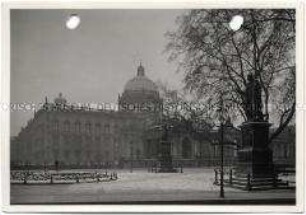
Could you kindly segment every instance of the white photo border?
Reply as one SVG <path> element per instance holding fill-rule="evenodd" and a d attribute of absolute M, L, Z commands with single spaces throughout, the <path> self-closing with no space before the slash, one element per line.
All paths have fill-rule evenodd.
<path fill-rule="evenodd" d="M 115 0 L 89 1 L 9 1 L 2 1 L 1 16 L 2 31 L 1 36 L 1 58 L 0 93 L 0 102 L 10 104 L 10 9 L 120 9 L 124 8 L 131 9 L 180 9 L 203 8 L 213 9 L 220 8 L 228 9 L 239 8 L 251 9 L 252 8 L 296 8 L 296 29 L 297 33 L 296 40 L 296 66 L 297 70 L 296 93 L 297 104 L 296 115 L 296 206 L 273 206 L 243 205 L 239 206 L 223 205 L 10 205 L 10 183 L 9 179 L 10 171 L 10 115 L 9 111 L 0 110 L 1 151 L 1 199 L 3 212 L 17 213 L 21 212 L 26 213 L 47 213 L 76 213 L 74 212 L 101 213 L 196 213 L 209 212 L 251 213 L 258 212 L 265 213 L 272 212 L 276 213 L 293 212 L 305 212 L 305 152 L 305 124 L 306 119 L 305 114 L 306 104 L 305 81 L 305 38 L 306 34 L 305 29 L 306 24 L 305 7 L 305 1 L 275 0 L 241 0 L 237 1 L 223 0 L 219 1 L 213 0 L 170 0 L 164 1 L 160 0 L 150 1 Z"/>

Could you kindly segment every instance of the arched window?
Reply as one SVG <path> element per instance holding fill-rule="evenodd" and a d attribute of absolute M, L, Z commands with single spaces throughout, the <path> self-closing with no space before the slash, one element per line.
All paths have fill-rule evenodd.
<path fill-rule="evenodd" d="M 88 134 L 92 133 L 91 132 L 91 128 L 92 130 L 91 125 L 91 123 L 89 122 L 88 121 L 85 125 L 85 132 Z"/>
<path fill-rule="evenodd" d="M 77 133 L 81 133 L 81 123 L 78 121 L 76 121 L 75 124 L 75 132 Z"/>
<path fill-rule="evenodd" d="M 69 132 L 70 130 L 70 123 L 67 119 L 64 123 L 64 130 L 65 132 Z"/>
<path fill-rule="evenodd" d="M 54 130 L 57 134 L 59 131 L 59 124 L 58 120 L 55 120 L 54 123 Z"/>
<path fill-rule="evenodd" d="M 115 124 L 114 127 L 114 131 L 117 132 L 118 132 L 119 128 L 118 124 Z"/>
<path fill-rule="evenodd" d="M 65 153 L 65 157 L 68 161 L 70 158 L 70 150 L 65 150 L 64 155 Z"/>
<path fill-rule="evenodd" d="M 105 124 L 105 132 L 108 133 L 110 132 L 110 126 L 107 122 L 107 124 Z"/>
<path fill-rule="evenodd" d="M 100 135 L 101 131 L 101 124 L 100 123 L 96 123 L 95 126 L 95 135 L 98 136 Z"/>
<path fill-rule="evenodd" d="M 140 149 L 137 149 L 136 152 L 136 158 L 139 159 L 140 157 L 141 152 Z"/>
<path fill-rule="evenodd" d="M 133 159 L 134 155 L 134 150 L 132 144 L 130 147 L 130 158 Z"/>
<path fill-rule="evenodd" d="M 105 160 L 108 161 L 110 157 L 109 152 L 108 150 L 105 150 L 104 155 Z"/>

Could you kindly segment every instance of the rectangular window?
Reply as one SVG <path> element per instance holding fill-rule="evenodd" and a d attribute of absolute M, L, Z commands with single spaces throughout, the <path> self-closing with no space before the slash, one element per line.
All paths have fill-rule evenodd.
<path fill-rule="evenodd" d="M 54 123 L 54 129 L 57 134 L 59 131 L 59 123 L 60 122 L 56 121 Z"/>
<path fill-rule="evenodd" d="M 69 132 L 70 130 L 70 122 L 69 121 L 65 121 L 64 124 L 64 130 L 65 132 Z"/>

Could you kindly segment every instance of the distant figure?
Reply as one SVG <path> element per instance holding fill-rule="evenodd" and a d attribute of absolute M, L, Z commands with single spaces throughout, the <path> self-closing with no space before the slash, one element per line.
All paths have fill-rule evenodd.
<path fill-rule="evenodd" d="M 59 161 L 57 159 L 55 162 L 55 168 L 57 172 L 59 168 Z"/>
<path fill-rule="evenodd" d="M 97 183 L 100 182 L 100 178 L 99 173 L 96 172 L 96 175 Z"/>

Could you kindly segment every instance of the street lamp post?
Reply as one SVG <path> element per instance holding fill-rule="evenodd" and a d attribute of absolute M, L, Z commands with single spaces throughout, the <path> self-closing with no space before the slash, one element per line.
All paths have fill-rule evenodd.
<path fill-rule="evenodd" d="M 221 159 L 220 166 L 220 197 L 223 198 L 224 198 L 224 117 L 223 97 L 221 94 L 220 101 L 220 144 L 219 142 L 220 148 L 220 161 Z"/>
<path fill-rule="evenodd" d="M 130 173 L 133 173 L 133 155 L 131 155 L 131 158 L 130 163 L 131 161 L 130 166 Z"/>
<path fill-rule="evenodd" d="M 224 161 L 223 157 L 224 153 L 224 128 L 223 121 L 221 121 L 221 128 L 220 126 L 221 132 L 220 144 L 221 148 L 221 164 L 220 181 L 220 197 L 223 198 L 224 198 L 224 169 L 223 171 L 224 165 Z"/>

